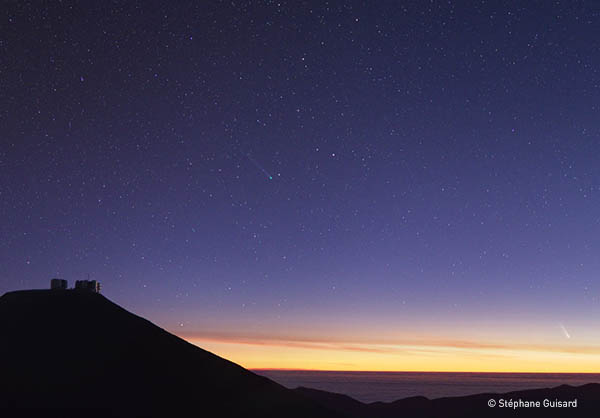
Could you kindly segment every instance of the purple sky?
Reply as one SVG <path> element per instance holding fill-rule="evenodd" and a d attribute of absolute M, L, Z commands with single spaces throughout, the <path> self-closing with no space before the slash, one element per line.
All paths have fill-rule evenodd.
<path fill-rule="evenodd" d="M 0 14 L 0 291 L 46 287 L 51 277 L 101 280 L 106 296 L 170 329 L 184 328 L 189 335 L 218 330 L 232 333 L 335 336 L 344 332 L 360 338 L 379 328 L 404 336 L 417 329 L 429 335 L 500 339 L 538 326 L 541 341 L 563 338 L 562 325 L 575 337 L 600 346 L 599 318 L 600 224 L 600 13 L 596 2 L 474 2 L 468 6 L 451 2 L 195 2 L 118 1 L 88 3 L 9 2 Z"/>

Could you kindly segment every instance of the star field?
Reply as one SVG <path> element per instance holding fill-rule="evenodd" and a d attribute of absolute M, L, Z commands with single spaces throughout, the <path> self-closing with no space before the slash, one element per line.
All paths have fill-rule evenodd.
<path fill-rule="evenodd" d="M 572 336 L 600 342 L 590 319 L 600 314 L 599 295 L 600 166 L 595 159 L 600 153 L 600 10 L 595 2 L 406 2 L 314 1 L 198 2 L 121 1 L 90 3 L 10 2 L 0 14 L 0 217 L 0 291 L 46 287 L 51 277 L 101 280 L 106 296 L 170 329 L 196 333 L 211 330 L 264 334 L 333 335 L 353 321 L 357 337 L 382 326 L 389 335 L 403 335 L 413 327 L 468 338 L 481 322 L 501 323 L 493 337 L 506 337 L 514 327 L 540 326 L 541 339 L 564 338 L 556 323 L 564 323 Z"/>

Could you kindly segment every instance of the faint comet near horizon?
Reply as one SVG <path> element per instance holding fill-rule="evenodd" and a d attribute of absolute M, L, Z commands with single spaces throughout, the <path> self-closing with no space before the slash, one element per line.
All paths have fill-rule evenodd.
<path fill-rule="evenodd" d="M 570 335 L 563 324 L 561 323 L 559 323 L 559 327 L 560 327 L 563 333 L 567 339 L 570 339 L 571 337 Z"/>
<path fill-rule="evenodd" d="M 247 153 L 246 156 L 251 163 L 252 161 L 253 165 L 254 165 L 266 175 L 269 180 L 273 180 L 273 176 L 265 169 L 254 159 L 253 159 L 249 153 Z"/>

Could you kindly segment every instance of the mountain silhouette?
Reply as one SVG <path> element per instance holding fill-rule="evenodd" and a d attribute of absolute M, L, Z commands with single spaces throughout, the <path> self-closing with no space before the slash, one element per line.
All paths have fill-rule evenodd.
<path fill-rule="evenodd" d="M 463 418 L 500 417 L 597 417 L 600 410 L 600 384 L 594 383 L 580 386 L 562 385 L 558 387 L 517 391 L 500 394 L 494 393 L 485 393 L 467 396 L 430 399 L 420 396 L 402 399 L 392 402 L 383 402 L 363 403 L 345 395 L 302 387 L 295 389 L 295 391 L 348 418 L 360 418 L 364 417 L 379 418 L 414 417 L 444 418 L 448 417 Z M 540 407 L 520 407 L 516 409 L 505 406 L 500 408 L 499 399 L 518 401 L 540 401 Z M 571 401 L 577 399 L 577 407 L 543 407 L 544 400 L 553 401 Z M 492 399 L 496 403 L 491 408 L 488 403 Z"/>
<path fill-rule="evenodd" d="M 98 293 L 73 290 L 30 290 L 5 293 L 0 299 L 0 358 L 2 362 L 0 373 L 0 416 L 65 416 L 66 411 L 81 416 L 161 417 L 190 415 L 224 417 L 330 417 L 338 414 L 274 382 L 191 344 L 144 319 L 125 310 Z"/>
<path fill-rule="evenodd" d="M 202 349 L 125 310 L 98 293 L 73 290 L 30 290 L 5 293 L 0 299 L 0 417 L 64 417 L 69 416 L 92 417 L 315 417 L 380 418 L 405 417 L 500 417 L 597 416 L 600 406 L 600 384 L 591 384 L 575 387 L 565 385 L 554 388 L 512 392 L 505 394 L 484 394 L 430 400 L 424 397 L 414 397 L 387 403 L 377 402 L 366 404 L 344 395 L 306 388 L 289 389 Z M 514 409 L 487 406 L 490 398 L 499 402 L 500 398 L 518 400 L 578 400 L 577 408 L 556 408 Z"/>

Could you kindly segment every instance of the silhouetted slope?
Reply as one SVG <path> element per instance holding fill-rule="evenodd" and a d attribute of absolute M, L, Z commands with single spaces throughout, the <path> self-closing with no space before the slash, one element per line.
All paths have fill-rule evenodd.
<path fill-rule="evenodd" d="M 474 417 L 596 417 L 600 415 L 600 384 L 588 384 L 576 387 L 564 385 L 553 388 L 539 389 L 519 391 L 502 394 L 482 394 L 460 397 L 441 398 L 430 400 L 424 397 L 412 397 L 388 403 L 378 402 L 367 404 L 355 400 L 347 396 L 303 387 L 295 389 L 296 392 L 346 416 L 350 418 L 367 417 L 373 418 L 420 417 Z M 547 399 L 552 401 L 556 399 L 563 401 L 577 399 L 577 408 L 520 408 L 516 410 L 505 407 L 501 408 L 498 403 L 501 398 L 507 400 L 542 401 Z M 487 402 L 492 398 L 496 403 L 495 407 L 489 407 Z"/>
<path fill-rule="evenodd" d="M 369 417 L 371 412 L 369 404 L 363 403 L 347 395 L 335 393 L 304 387 L 299 387 L 293 390 L 301 394 L 307 398 L 311 398 L 321 404 L 326 405 L 333 410 L 337 411 L 348 417 Z"/>
<path fill-rule="evenodd" d="M 0 299 L 0 358 L 2 362 L 0 378 L 0 408 L 108 408 L 97 415 L 132 416 L 171 416 L 178 413 L 194 413 L 198 416 L 300 416 L 304 417 L 337 415 L 264 377 L 256 375 L 235 364 L 190 344 L 111 302 L 100 294 L 70 290 L 66 291 L 35 290 L 5 293 Z"/>
<path fill-rule="evenodd" d="M 28 416 L 147 417 L 203 416 L 210 417 L 362 417 L 374 418 L 403 417 L 500 417 L 597 416 L 600 409 L 600 384 L 591 384 L 578 387 L 562 386 L 555 388 L 513 392 L 504 395 L 488 394 L 430 400 L 423 397 L 408 398 L 389 403 L 378 402 L 365 404 L 343 395 L 305 388 L 289 390 L 264 377 L 256 375 L 235 364 L 190 344 L 111 302 L 101 295 L 89 292 L 40 290 L 11 292 L 0 297 L 0 417 Z M 489 408 L 487 402 L 491 399 L 555 400 L 578 400 L 578 409 L 525 409 Z M 68 410 L 64 408 L 86 408 L 86 411 Z M 33 408 L 10 411 L 5 408 Z"/>

